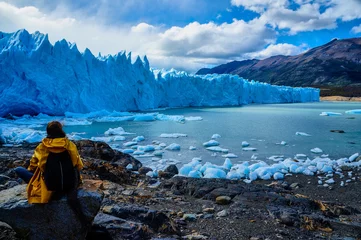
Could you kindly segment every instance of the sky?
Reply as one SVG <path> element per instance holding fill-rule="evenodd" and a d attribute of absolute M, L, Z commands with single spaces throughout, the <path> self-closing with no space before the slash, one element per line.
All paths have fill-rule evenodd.
<path fill-rule="evenodd" d="M 341 39 L 361 37 L 361 0 L 171 0 L 32 0 L 0 0 L 0 31 L 10 33 L 24 28 L 31 33 L 38 31 L 49 34 L 49 40 L 53 43 L 64 38 L 69 42 L 77 44 L 79 50 L 83 51 L 88 47 L 96 57 L 100 51 L 102 55 L 115 54 L 124 50 L 132 53 L 133 58 L 146 55 L 150 62 L 151 67 L 182 70 L 193 73 L 201 68 L 214 66 L 235 60 L 262 59 L 276 55 L 296 55 L 328 42 L 335 38 Z"/>

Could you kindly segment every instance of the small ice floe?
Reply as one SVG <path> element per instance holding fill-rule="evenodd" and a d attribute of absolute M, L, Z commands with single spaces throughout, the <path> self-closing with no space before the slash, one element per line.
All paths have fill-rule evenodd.
<path fill-rule="evenodd" d="M 185 117 L 181 115 L 171 115 L 157 114 L 155 118 L 156 120 L 163 121 L 172 121 L 180 123 L 184 123 L 185 121 Z"/>
<path fill-rule="evenodd" d="M 139 144 L 138 143 L 138 142 L 131 141 L 129 142 L 123 143 L 123 146 L 128 147 L 135 145 Z"/>
<path fill-rule="evenodd" d="M 173 143 L 169 145 L 164 149 L 174 151 L 179 151 L 181 148 L 179 144 Z"/>
<path fill-rule="evenodd" d="M 326 158 L 330 156 L 327 154 L 322 154 L 321 156 L 322 158 Z"/>
<path fill-rule="evenodd" d="M 250 144 L 246 141 L 242 141 L 242 147 L 248 147 Z"/>
<path fill-rule="evenodd" d="M 66 126 L 81 126 L 90 125 L 93 123 L 89 121 L 84 119 L 78 119 L 66 118 L 66 120 L 65 118 L 63 122 L 62 120 L 63 125 Z"/>
<path fill-rule="evenodd" d="M 172 133 L 170 134 L 164 133 L 162 134 L 158 137 L 165 138 L 176 138 L 183 137 L 187 137 L 187 134 L 177 133 Z"/>
<path fill-rule="evenodd" d="M 279 180 L 284 179 L 284 174 L 280 173 L 281 172 L 276 172 L 273 176 L 273 177 L 275 180 Z"/>
<path fill-rule="evenodd" d="M 323 184 L 322 180 L 318 180 L 318 185 L 323 185 Z"/>
<path fill-rule="evenodd" d="M 154 157 L 154 154 L 148 154 L 144 153 L 144 154 L 137 155 L 137 158 L 149 158 Z"/>
<path fill-rule="evenodd" d="M 189 150 L 195 150 L 198 149 L 194 146 L 191 146 L 190 145 Z"/>
<path fill-rule="evenodd" d="M 351 181 L 351 179 L 347 179 L 346 182 L 346 183 L 350 183 Z"/>
<path fill-rule="evenodd" d="M 254 153 L 251 157 L 252 160 L 256 160 L 258 155 L 257 152 L 255 155 Z"/>
<path fill-rule="evenodd" d="M 258 149 L 256 148 L 249 147 L 245 147 L 241 149 L 243 150 L 241 151 L 255 151 Z"/>
<path fill-rule="evenodd" d="M 163 148 L 164 148 L 168 145 L 165 143 L 160 143 L 159 146 Z"/>
<path fill-rule="evenodd" d="M 217 152 L 228 153 L 229 150 L 227 149 L 222 148 L 218 146 L 211 146 L 213 147 L 208 147 L 206 148 L 207 150 Z"/>
<path fill-rule="evenodd" d="M 278 161 L 282 161 L 284 158 L 284 156 L 282 155 L 275 155 L 270 157 L 267 159 L 272 160 L 278 162 Z"/>
<path fill-rule="evenodd" d="M 216 154 L 215 152 L 211 154 L 212 157 L 216 157 L 217 156 L 217 152 Z"/>
<path fill-rule="evenodd" d="M 205 142 L 204 141 L 203 146 L 206 147 L 218 146 L 219 144 L 220 143 L 214 140 L 209 140 L 211 141 Z"/>
<path fill-rule="evenodd" d="M 156 119 L 156 117 L 152 114 L 138 114 L 134 117 L 133 121 L 155 121 Z"/>
<path fill-rule="evenodd" d="M 185 117 L 185 120 L 188 121 L 201 121 L 204 119 L 202 117 L 198 116 L 188 116 L 190 117 Z"/>
<path fill-rule="evenodd" d="M 160 141 L 154 140 L 153 139 L 152 144 L 157 145 L 161 144 L 160 143 Z"/>
<path fill-rule="evenodd" d="M 221 137 L 221 135 L 219 134 L 213 134 L 211 138 L 214 139 L 222 138 Z"/>
<path fill-rule="evenodd" d="M 133 155 L 143 155 L 146 153 L 143 151 L 137 150 L 133 152 Z"/>
<path fill-rule="evenodd" d="M 317 154 L 320 153 L 324 152 L 323 151 L 322 149 L 316 147 L 316 148 L 311 149 L 310 151 Z"/>
<path fill-rule="evenodd" d="M 358 157 L 359 155 L 359 153 L 354 153 L 356 154 L 351 155 L 348 160 L 351 162 L 355 161 Z"/>
<path fill-rule="evenodd" d="M 341 181 L 340 184 L 341 188 L 342 187 L 345 185 L 344 181 Z"/>
<path fill-rule="evenodd" d="M 227 153 L 229 154 L 222 155 L 222 157 L 229 158 L 238 158 L 238 156 L 237 155 L 232 153 Z"/>
<path fill-rule="evenodd" d="M 361 114 L 361 109 L 353 109 L 355 110 L 351 110 L 344 112 L 347 114 Z"/>
<path fill-rule="evenodd" d="M 322 116 L 341 116 L 342 114 L 341 113 L 331 112 L 323 112 L 319 115 Z"/>
<path fill-rule="evenodd" d="M 135 133 L 130 133 L 125 131 L 122 127 L 117 127 L 119 128 L 109 128 L 106 132 L 105 130 L 104 135 L 110 136 L 115 135 L 130 135 Z"/>
<path fill-rule="evenodd" d="M 91 137 L 91 139 L 89 140 L 95 141 L 99 141 L 109 143 L 109 142 L 120 141 L 124 141 L 126 138 L 123 136 L 114 136 L 110 137 Z"/>
<path fill-rule="evenodd" d="M 285 146 L 287 145 L 287 142 L 283 141 L 279 142 L 281 143 L 276 143 L 276 145 L 280 145 Z"/>
<path fill-rule="evenodd" d="M 146 152 L 155 151 L 155 149 L 153 145 L 147 145 L 145 146 L 138 146 L 137 149 L 138 151 L 142 151 Z"/>
<path fill-rule="evenodd" d="M 334 184 L 335 182 L 333 178 L 326 180 L 325 183 L 330 184 Z"/>
<path fill-rule="evenodd" d="M 299 136 L 311 136 L 311 135 L 304 132 L 296 132 L 295 134 Z"/>
<path fill-rule="evenodd" d="M 162 151 L 157 150 L 159 151 L 155 151 L 154 150 L 153 155 L 158 157 L 162 157 L 164 152 Z"/>
<path fill-rule="evenodd" d="M 134 150 L 132 149 L 123 149 L 121 152 L 128 154 L 130 154 L 134 153 Z"/>
<path fill-rule="evenodd" d="M 140 142 L 145 140 L 144 136 L 138 136 L 134 138 L 131 140 L 134 142 Z"/>
<path fill-rule="evenodd" d="M 307 155 L 303 154 L 296 154 L 295 157 L 295 159 L 300 160 L 305 160 L 307 157 Z"/>

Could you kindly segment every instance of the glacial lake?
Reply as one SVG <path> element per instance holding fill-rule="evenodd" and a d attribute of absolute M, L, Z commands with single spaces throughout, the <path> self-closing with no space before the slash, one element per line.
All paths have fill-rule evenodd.
<path fill-rule="evenodd" d="M 127 132 L 135 133 L 135 135 L 127 135 L 125 141 L 112 142 L 121 146 L 125 142 L 130 141 L 135 137 L 141 135 L 145 137 L 145 141 L 139 143 L 139 145 L 149 145 L 155 140 L 168 144 L 176 143 L 181 146 L 181 151 L 174 151 L 164 150 L 163 159 L 174 159 L 180 161 L 179 166 L 189 162 L 195 157 L 200 157 L 203 163 L 208 162 L 222 165 L 224 161 L 223 153 L 216 153 L 206 150 L 202 144 L 210 140 L 213 134 L 219 134 L 222 138 L 215 139 L 220 143 L 220 147 L 229 149 L 229 153 L 235 154 L 239 157 L 230 159 L 234 163 L 255 159 L 272 163 L 269 157 L 274 156 L 293 157 L 297 154 L 305 154 L 311 159 L 328 153 L 330 159 L 337 159 L 343 157 L 348 157 L 355 153 L 361 153 L 361 115 L 344 114 L 346 110 L 361 109 L 361 103 L 345 102 L 318 102 L 314 103 L 276 104 L 258 105 L 247 105 L 239 107 L 205 108 L 186 108 L 159 110 L 157 112 L 168 115 L 198 116 L 204 119 L 200 121 L 186 121 L 184 124 L 172 121 L 163 121 L 141 122 L 128 121 L 107 123 L 95 122 L 91 125 L 79 126 L 65 126 L 66 133 L 76 132 L 83 132 L 82 137 L 104 136 L 104 132 L 110 128 L 122 127 Z M 187 137 L 171 138 L 160 138 L 161 133 L 178 133 L 187 134 Z M 256 151 L 242 151 L 242 141 L 247 141 Z M 342 113 L 342 116 L 320 116 L 320 112 L 333 112 Z M 152 162 L 152 158 L 135 157 L 148 166 Z M 322 154 L 313 154 L 310 150 L 317 147 L 323 150 Z M 312 136 L 304 136 L 296 135 L 296 132 L 303 132 Z M 330 132 L 332 130 L 342 130 L 346 133 Z M 288 145 L 279 145 L 280 141 L 285 141 Z M 195 146 L 197 150 L 189 150 L 189 146 Z"/>

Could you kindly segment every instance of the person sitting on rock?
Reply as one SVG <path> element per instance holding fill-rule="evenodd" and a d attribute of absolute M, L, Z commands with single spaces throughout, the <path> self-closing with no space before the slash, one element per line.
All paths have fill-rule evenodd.
<path fill-rule="evenodd" d="M 76 145 L 67 138 L 65 133 L 62 128 L 62 124 L 56 120 L 48 123 L 46 130 L 47 132 L 47 137 L 43 139 L 41 143 L 37 146 L 31 159 L 28 169 L 21 167 L 17 167 L 15 171 L 19 177 L 29 184 L 27 185 L 28 203 L 48 203 L 54 196 L 76 190 L 79 184 L 80 178 L 79 171 L 83 168 L 83 163 L 78 153 Z M 70 165 L 71 170 L 70 171 L 65 168 Z"/>

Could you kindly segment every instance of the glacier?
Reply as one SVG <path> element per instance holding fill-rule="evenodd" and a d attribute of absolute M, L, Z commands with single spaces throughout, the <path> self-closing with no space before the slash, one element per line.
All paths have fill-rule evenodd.
<path fill-rule="evenodd" d="M 37 32 L 31 34 L 23 29 L 13 33 L 6 33 L 0 32 L 0 118 L 9 114 L 20 115 L 28 114 L 33 115 L 41 113 L 62 116 L 67 112 L 85 113 L 104 110 L 111 111 L 139 111 L 169 107 L 234 106 L 253 103 L 286 103 L 319 101 L 319 89 L 309 88 L 294 88 L 283 86 L 275 86 L 264 83 L 249 81 L 235 75 L 210 75 L 200 76 L 177 71 L 173 69 L 168 71 L 151 69 L 146 55 L 142 61 L 139 55 L 133 63 L 131 53 L 121 52 L 115 55 L 101 56 L 95 57 L 88 48 L 81 54 L 76 45 L 69 43 L 65 40 L 57 41 L 53 45 L 49 42 L 48 35 Z"/>

